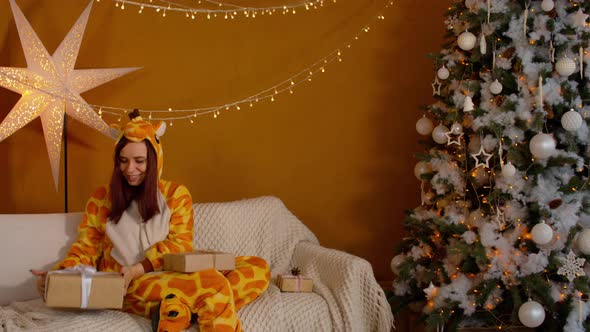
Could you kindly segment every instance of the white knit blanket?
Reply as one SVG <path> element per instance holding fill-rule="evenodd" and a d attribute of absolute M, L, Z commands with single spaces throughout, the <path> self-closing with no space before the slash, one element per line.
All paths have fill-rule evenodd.
<path fill-rule="evenodd" d="M 57 310 L 46 307 L 40 299 L 36 300 L 21 302 L 13 302 L 8 306 L 0 307 L 0 331 L 6 332 L 23 331 L 58 331 L 62 332 L 99 331 L 125 332 L 134 331 L 151 331 L 151 321 L 138 316 L 114 310 L 90 310 L 86 311 L 72 310 Z"/>
<path fill-rule="evenodd" d="M 262 257 L 270 263 L 273 279 L 279 274 L 288 272 L 290 267 L 299 267 L 304 276 L 312 278 L 314 283 L 314 292 L 322 296 L 328 305 L 334 331 L 390 331 L 393 324 L 393 318 L 390 307 L 382 289 L 375 280 L 371 265 L 365 260 L 341 251 L 321 247 L 313 233 L 287 209 L 280 199 L 266 196 L 253 199 L 224 203 L 195 204 L 195 248 L 212 249 L 230 252 L 240 255 L 254 255 Z M 258 324 L 273 321 L 274 312 L 266 310 L 266 317 L 258 317 Z M 273 327 L 261 328 L 257 325 L 256 331 L 274 331 Z M 304 331 L 303 326 L 293 326 L 293 331 Z M 294 321 L 306 320 L 302 316 Z"/>
<path fill-rule="evenodd" d="M 195 248 L 218 250 L 243 255 L 255 255 L 265 258 L 271 266 L 273 282 L 278 274 L 287 273 L 290 267 L 299 267 L 303 275 L 314 279 L 314 294 L 297 294 L 281 293 L 273 284 L 263 296 L 239 311 L 245 331 L 390 331 L 393 325 L 393 316 L 382 289 L 375 280 L 370 264 L 365 260 L 341 251 L 321 247 L 313 233 L 287 209 L 279 199 L 272 197 L 261 197 L 236 202 L 195 204 Z M 44 307 L 40 300 L 25 302 L 15 302 L 8 306 L 0 308 L 0 332 L 27 331 L 103 331 L 150 331 L 149 321 L 141 317 L 110 310 L 92 311 L 73 311 L 55 310 Z"/>

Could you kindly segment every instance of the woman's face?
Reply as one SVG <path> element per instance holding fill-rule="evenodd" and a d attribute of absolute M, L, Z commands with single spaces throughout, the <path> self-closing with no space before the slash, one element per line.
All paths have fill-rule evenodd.
<path fill-rule="evenodd" d="M 120 170 L 130 186 L 139 186 L 144 180 L 146 175 L 147 163 L 147 147 L 145 142 L 130 142 L 124 146 L 119 155 L 119 160 Z"/>

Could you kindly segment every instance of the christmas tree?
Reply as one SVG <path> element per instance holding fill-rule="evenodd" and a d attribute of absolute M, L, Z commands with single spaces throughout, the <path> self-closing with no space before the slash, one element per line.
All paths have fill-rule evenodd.
<path fill-rule="evenodd" d="M 420 312 L 429 329 L 455 329 L 462 326 L 482 326 L 503 329 L 522 325 L 547 331 L 590 331 L 590 281 L 587 261 L 590 257 L 590 136 L 587 119 L 590 114 L 590 55 L 588 55 L 590 28 L 586 21 L 590 12 L 590 1 L 562 0 L 454 0 L 446 15 L 448 42 L 439 54 L 433 56 L 435 71 L 432 87 L 435 100 L 416 124 L 417 131 L 425 137 L 426 150 L 418 158 L 414 171 L 421 183 L 422 205 L 408 212 L 404 226 L 407 233 L 396 250 L 391 266 L 395 275 L 393 305 L 395 310 L 407 307 Z"/>

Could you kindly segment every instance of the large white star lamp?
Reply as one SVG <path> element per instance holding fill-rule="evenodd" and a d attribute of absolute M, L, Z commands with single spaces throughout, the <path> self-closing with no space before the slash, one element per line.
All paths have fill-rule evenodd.
<path fill-rule="evenodd" d="M 0 67 L 0 86 L 23 95 L 0 125 L 0 142 L 36 118 L 41 118 L 48 153 L 56 190 L 58 186 L 61 150 L 64 122 L 64 113 L 111 138 L 109 127 L 85 101 L 79 94 L 140 68 L 86 69 L 74 69 L 80 45 L 92 5 L 92 0 L 51 57 L 14 0 L 9 0 L 27 63 L 27 68 Z"/>

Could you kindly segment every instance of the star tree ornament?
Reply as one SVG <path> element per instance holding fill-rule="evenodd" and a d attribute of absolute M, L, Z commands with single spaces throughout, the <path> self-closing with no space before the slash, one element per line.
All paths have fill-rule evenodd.
<path fill-rule="evenodd" d="M 586 21 L 589 16 L 588 14 L 583 13 L 582 8 L 579 8 L 579 10 L 573 14 L 570 14 L 568 18 L 569 18 L 569 23 L 574 27 L 579 28 L 583 28 L 585 25 Z"/>
<path fill-rule="evenodd" d="M 490 168 L 489 165 L 489 161 L 493 155 L 486 152 L 483 146 L 481 144 L 479 152 L 475 154 L 471 154 L 472 157 L 476 160 L 476 164 L 473 168 L 479 168 L 477 167 L 483 166 L 486 168 Z M 484 161 L 482 163 L 481 159 L 482 160 Z"/>
<path fill-rule="evenodd" d="M 442 85 L 438 79 L 438 77 L 435 77 L 435 79 L 433 83 L 431 84 L 433 91 L 433 96 L 440 95 L 441 93 L 441 87 Z"/>
<path fill-rule="evenodd" d="M 458 123 L 454 123 L 451 127 L 450 131 L 446 132 L 445 135 L 447 138 L 447 145 L 451 145 L 455 144 L 459 146 L 461 146 L 461 141 L 464 134 L 462 131 L 462 126 Z"/>
<path fill-rule="evenodd" d="M 585 259 L 577 257 L 571 249 L 567 256 L 563 258 L 563 257 L 558 259 L 562 262 L 562 266 L 558 269 L 557 274 L 564 275 L 571 283 L 577 276 L 584 276 L 585 274 L 583 267 L 585 263 Z"/>
<path fill-rule="evenodd" d="M 87 69 L 74 69 L 82 38 L 92 5 L 91 1 L 54 53 L 50 55 L 14 0 L 10 0 L 10 4 L 20 38 L 28 68 L 0 67 L 0 86 L 23 95 L 0 125 L 0 142 L 36 118 L 41 119 L 56 191 L 58 186 L 60 161 L 64 120 L 64 113 L 107 136 L 112 137 L 110 129 L 79 94 L 139 68 Z"/>

